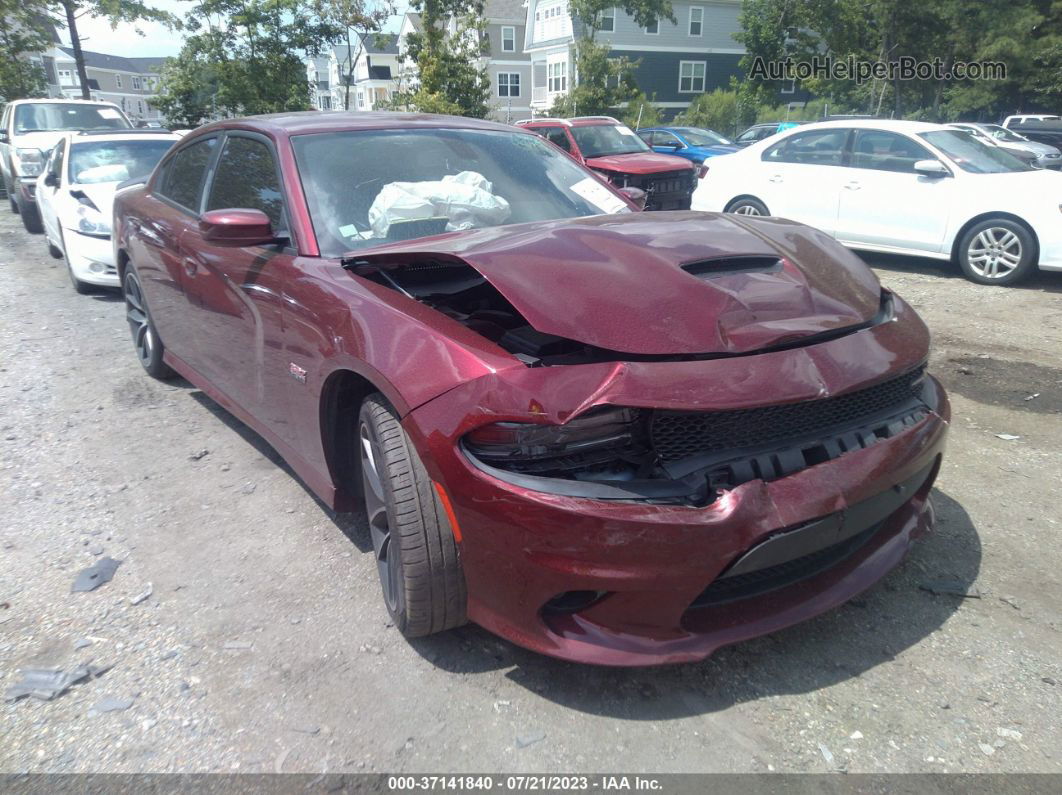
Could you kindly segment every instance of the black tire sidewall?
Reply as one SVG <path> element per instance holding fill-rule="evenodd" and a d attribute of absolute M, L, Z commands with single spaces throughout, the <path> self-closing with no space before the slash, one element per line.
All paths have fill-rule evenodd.
<path fill-rule="evenodd" d="M 148 374 L 157 379 L 164 380 L 173 376 L 175 372 L 163 361 L 164 351 L 164 346 L 151 317 L 146 298 L 144 294 L 142 283 L 131 262 L 125 270 L 120 287 L 124 303 L 126 279 L 130 277 L 134 278 L 140 288 L 140 292 L 144 312 L 153 337 L 154 342 L 150 363 L 144 363 L 137 355 L 137 360 Z"/>
<path fill-rule="evenodd" d="M 736 214 L 737 207 L 746 206 L 753 206 L 758 210 L 761 216 L 769 216 L 769 209 L 760 200 L 753 198 L 747 197 L 732 201 L 726 207 L 724 212 L 732 214 Z"/>
<path fill-rule="evenodd" d="M 989 286 L 1007 286 L 1018 282 L 1028 277 L 1036 268 L 1036 243 L 1031 233 L 1021 224 L 1006 218 L 990 218 L 974 225 L 961 238 L 957 254 L 959 265 L 965 277 L 976 283 Z M 997 279 L 986 278 L 976 273 L 970 266 L 968 259 L 969 246 L 973 239 L 984 230 L 992 227 L 1009 229 L 1019 237 L 1022 247 L 1022 259 L 1018 266 L 1005 276 Z"/>

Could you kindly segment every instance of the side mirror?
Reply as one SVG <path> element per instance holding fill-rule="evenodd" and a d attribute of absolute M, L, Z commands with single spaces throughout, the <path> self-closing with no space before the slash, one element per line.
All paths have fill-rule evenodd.
<path fill-rule="evenodd" d="M 647 192 L 637 187 L 622 187 L 617 190 L 635 204 L 639 210 L 644 210 L 647 199 Z"/>
<path fill-rule="evenodd" d="M 45 175 L 44 182 L 45 185 L 51 187 L 58 187 L 58 175 L 53 172 L 49 172 Z"/>
<path fill-rule="evenodd" d="M 928 177 L 939 178 L 952 175 L 945 165 L 938 160 L 927 160 L 917 161 L 914 165 L 914 170 L 917 174 Z"/>
<path fill-rule="evenodd" d="M 259 209 L 222 209 L 205 212 L 199 219 L 199 228 L 204 240 L 216 245 L 238 247 L 264 245 L 278 241 L 268 216 Z"/>

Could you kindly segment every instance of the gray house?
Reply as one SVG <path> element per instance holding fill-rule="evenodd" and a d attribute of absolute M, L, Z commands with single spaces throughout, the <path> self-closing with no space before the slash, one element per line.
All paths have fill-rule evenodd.
<path fill-rule="evenodd" d="M 647 28 L 641 27 L 618 7 L 603 14 L 595 41 L 609 44 L 612 57 L 624 56 L 639 62 L 635 74 L 638 85 L 669 118 L 687 108 L 697 95 L 728 86 L 731 76 L 740 75 L 739 61 L 745 50 L 733 37 L 739 30 L 740 0 L 675 0 L 673 7 L 677 23 L 661 20 Z M 567 0 L 528 0 L 525 48 L 532 61 L 532 93 L 530 105 L 536 115 L 546 113 L 557 97 L 566 94 L 576 76 L 571 45 L 581 34 L 581 23 L 570 18 Z"/>
<path fill-rule="evenodd" d="M 167 59 L 163 57 L 125 57 L 83 50 L 91 98 L 111 102 L 120 106 L 131 120 L 156 120 L 160 118 L 159 112 L 149 104 L 149 98 L 155 94 L 159 71 Z M 79 99 L 82 95 L 72 49 L 64 46 L 54 46 L 43 56 L 50 96 Z"/>
<path fill-rule="evenodd" d="M 484 61 L 491 88 L 492 117 L 497 120 L 512 122 L 531 117 L 531 58 L 525 50 L 526 36 L 526 14 L 523 0 L 487 0 L 485 12 L 490 49 L 490 54 Z"/>

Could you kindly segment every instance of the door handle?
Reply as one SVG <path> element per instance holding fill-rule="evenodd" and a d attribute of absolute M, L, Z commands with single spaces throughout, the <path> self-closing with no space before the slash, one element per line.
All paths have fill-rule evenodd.
<path fill-rule="evenodd" d="M 844 184 L 845 189 L 850 190 L 860 190 L 861 186 L 859 182 L 854 181 Z"/>
<path fill-rule="evenodd" d="M 783 176 L 776 174 L 768 178 L 768 181 L 774 183 L 779 183 L 783 182 Z"/>
<path fill-rule="evenodd" d="M 185 272 L 188 276 L 194 276 L 199 268 L 197 264 L 192 258 L 185 257 L 182 261 Z"/>

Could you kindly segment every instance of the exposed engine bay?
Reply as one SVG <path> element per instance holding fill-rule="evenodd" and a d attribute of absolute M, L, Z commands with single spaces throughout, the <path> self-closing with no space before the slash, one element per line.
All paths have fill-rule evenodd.
<path fill-rule="evenodd" d="M 457 262 L 426 261 L 412 264 L 393 270 L 370 268 L 366 277 L 400 292 L 435 309 L 502 347 L 519 358 L 528 366 L 575 364 L 617 359 L 624 356 L 572 340 L 537 331 L 490 282 L 471 266 Z"/>

